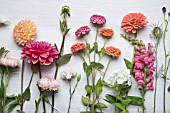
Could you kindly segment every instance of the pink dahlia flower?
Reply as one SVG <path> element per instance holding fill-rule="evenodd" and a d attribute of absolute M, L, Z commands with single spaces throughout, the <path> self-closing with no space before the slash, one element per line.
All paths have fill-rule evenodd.
<path fill-rule="evenodd" d="M 43 77 L 39 80 L 37 84 L 38 84 L 38 86 L 44 90 L 57 91 L 59 89 L 59 85 L 58 81 L 51 77 L 45 76 Z"/>
<path fill-rule="evenodd" d="M 88 26 L 82 26 L 84 27 L 80 27 L 75 33 L 76 37 L 79 38 L 84 35 L 88 34 L 91 30 Z"/>
<path fill-rule="evenodd" d="M 34 63 L 32 64 L 40 63 L 42 65 L 49 65 L 55 61 L 58 56 L 59 53 L 54 46 L 53 46 L 49 43 L 42 41 L 38 42 L 37 40 L 37 42 L 33 42 L 26 45 L 23 50 L 21 58 L 24 59 L 28 58 L 26 59 L 28 59 L 28 63 Z"/>
<path fill-rule="evenodd" d="M 94 24 L 100 25 L 104 25 L 106 22 L 106 18 L 103 16 L 95 14 L 96 15 L 92 15 L 90 18 L 90 22 Z"/>
<path fill-rule="evenodd" d="M 19 66 L 20 64 L 19 60 L 12 58 L 0 58 L 0 65 L 2 65 L 6 67 L 10 67 L 14 68 Z"/>
<path fill-rule="evenodd" d="M 77 53 L 75 52 L 81 51 L 86 49 L 86 45 L 83 43 L 78 42 L 78 43 L 72 45 L 71 49 L 72 53 Z"/>
<path fill-rule="evenodd" d="M 141 28 L 147 25 L 146 16 L 142 15 L 144 14 L 138 13 L 130 13 L 126 15 L 125 15 L 122 21 L 121 25 L 122 29 L 126 30 L 126 32 L 132 31 L 130 32 L 135 33 L 136 33 L 137 29 Z"/>

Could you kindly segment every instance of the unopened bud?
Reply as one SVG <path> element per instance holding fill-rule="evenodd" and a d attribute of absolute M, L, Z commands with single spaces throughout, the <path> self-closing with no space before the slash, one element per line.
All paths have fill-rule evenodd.
<path fill-rule="evenodd" d="M 166 11 L 166 7 L 163 7 L 162 10 L 164 14 Z"/>
<path fill-rule="evenodd" d="M 153 31 L 153 35 L 157 38 L 160 38 L 162 35 L 162 31 L 160 27 L 155 27 Z"/>
<path fill-rule="evenodd" d="M 63 6 L 62 9 L 62 13 L 67 13 L 68 14 L 70 9 L 69 6 Z"/>
<path fill-rule="evenodd" d="M 80 81 L 81 79 L 81 75 L 77 76 L 77 81 Z"/>

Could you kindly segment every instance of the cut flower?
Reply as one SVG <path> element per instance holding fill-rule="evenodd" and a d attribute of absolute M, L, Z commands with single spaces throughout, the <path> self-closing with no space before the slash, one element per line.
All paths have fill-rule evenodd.
<path fill-rule="evenodd" d="M 121 54 L 121 50 L 113 46 L 108 46 L 107 48 L 106 46 L 105 53 L 108 55 L 114 57 L 119 57 Z"/>
<path fill-rule="evenodd" d="M 112 29 L 106 28 L 104 28 L 100 30 L 100 35 L 101 35 L 105 37 L 112 37 L 114 35 L 114 31 Z"/>
<path fill-rule="evenodd" d="M 71 79 L 76 77 L 77 76 L 77 72 L 73 69 L 71 67 L 71 69 L 64 71 L 63 71 L 61 75 L 62 75 L 62 79 L 65 80 L 71 80 Z"/>
<path fill-rule="evenodd" d="M 28 58 L 28 63 L 32 63 L 35 64 L 39 62 L 42 65 L 49 65 L 55 61 L 58 56 L 59 53 L 54 46 L 51 45 L 51 44 L 44 41 L 39 41 L 41 42 L 36 41 L 38 42 L 33 42 L 29 44 L 26 45 L 23 50 L 21 58 L 24 59 Z"/>
<path fill-rule="evenodd" d="M 76 37 L 79 38 L 89 33 L 91 30 L 88 26 L 82 26 L 84 27 L 80 27 L 75 33 Z"/>
<path fill-rule="evenodd" d="M 12 68 L 19 67 L 20 63 L 19 60 L 12 58 L 0 58 L 0 65 L 2 65 L 6 67 L 11 67 Z"/>
<path fill-rule="evenodd" d="M 90 18 L 90 22 L 94 24 L 100 25 L 104 25 L 106 22 L 106 18 L 103 16 L 95 14 L 96 15 L 92 15 Z"/>
<path fill-rule="evenodd" d="M 72 45 L 71 49 L 72 53 L 76 53 L 76 52 L 85 50 L 86 49 L 86 45 L 83 43 L 79 42 L 77 43 Z"/>

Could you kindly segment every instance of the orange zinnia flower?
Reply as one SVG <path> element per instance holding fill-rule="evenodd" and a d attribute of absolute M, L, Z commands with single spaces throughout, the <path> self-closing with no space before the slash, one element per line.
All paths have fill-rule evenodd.
<path fill-rule="evenodd" d="M 119 57 L 121 54 L 121 50 L 113 46 L 108 46 L 107 48 L 106 46 L 105 53 L 108 55 L 114 57 Z"/>
<path fill-rule="evenodd" d="M 19 22 L 15 27 L 13 31 L 13 36 L 16 42 L 20 45 L 24 46 L 26 44 L 31 42 L 36 38 L 37 34 L 36 29 L 36 25 L 34 24 L 35 23 L 29 20 L 23 20 Z"/>
<path fill-rule="evenodd" d="M 125 31 L 126 29 L 126 33 L 127 32 L 131 31 L 132 33 L 136 33 L 136 32 L 138 28 L 142 28 L 142 27 L 147 25 L 146 17 L 142 14 L 140 13 L 130 13 L 127 15 L 125 15 L 122 21 L 121 26 Z"/>
<path fill-rule="evenodd" d="M 100 35 L 101 35 L 105 37 L 112 37 L 114 33 L 115 32 L 111 29 L 107 28 L 104 28 L 100 30 Z"/>

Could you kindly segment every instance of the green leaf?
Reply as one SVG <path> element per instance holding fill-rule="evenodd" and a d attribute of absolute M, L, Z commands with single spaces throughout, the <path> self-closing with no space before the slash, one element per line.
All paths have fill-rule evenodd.
<path fill-rule="evenodd" d="M 15 110 L 19 113 L 24 113 L 26 112 L 19 110 Z"/>
<path fill-rule="evenodd" d="M 87 96 L 91 95 L 92 91 L 92 86 L 90 85 L 86 85 L 85 88 L 87 93 L 86 96 Z"/>
<path fill-rule="evenodd" d="M 40 97 L 37 102 L 35 99 L 35 103 L 36 107 L 35 113 L 38 113 L 38 108 L 40 103 L 42 99 L 42 97 Z"/>
<path fill-rule="evenodd" d="M 105 48 L 103 46 L 100 51 L 102 57 L 105 53 Z"/>
<path fill-rule="evenodd" d="M 0 113 L 3 113 L 3 106 L 1 102 L 0 103 Z"/>
<path fill-rule="evenodd" d="M 22 96 L 24 100 L 29 101 L 31 97 L 30 88 L 28 86 L 27 88 L 24 92 Z"/>
<path fill-rule="evenodd" d="M 94 49 L 97 54 L 98 52 L 98 43 L 96 42 L 94 42 Z"/>
<path fill-rule="evenodd" d="M 0 81 L 0 100 L 3 96 L 4 92 L 4 84 L 2 78 Z"/>
<path fill-rule="evenodd" d="M 130 99 L 125 99 L 127 100 L 123 100 L 122 103 L 127 106 L 128 105 L 133 101 Z"/>
<path fill-rule="evenodd" d="M 115 103 L 116 103 L 116 97 L 114 95 L 106 94 L 105 97 L 107 98 L 104 100 L 112 104 Z"/>
<path fill-rule="evenodd" d="M 68 63 L 69 62 L 72 55 L 73 54 L 66 54 L 62 56 L 57 60 L 57 65 L 60 66 Z"/>
<path fill-rule="evenodd" d="M 45 96 L 43 97 L 46 102 L 49 103 L 49 100 L 47 96 Z"/>
<path fill-rule="evenodd" d="M 107 108 L 107 106 L 103 103 L 98 103 L 94 105 L 96 106 L 94 107 L 101 108 Z"/>
<path fill-rule="evenodd" d="M 121 88 L 120 93 L 123 95 L 127 93 L 128 93 L 129 89 L 130 91 L 131 86 L 123 85 L 125 86 Z"/>
<path fill-rule="evenodd" d="M 94 112 L 88 111 L 82 111 L 79 113 L 94 113 Z M 96 113 L 101 113 L 99 112 L 95 112 Z"/>
<path fill-rule="evenodd" d="M 6 96 L 6 103 L 5 101 L 6 105 L 12 101 L 13 100 L 17 99 L 17 96 L 13 95 L 9 95 L 11 96 Z"/>
<path fill-rule="evenodd" d="M 124 58 L 124 61 L 126 65 L 127 69 L 132 69 L 133 65 L 130 61 Z"/>
<path fill-rule="evenodd" d="M 103 87 L 101 78 L 97 81 L 96 86 L 96 95 L 98 99 L 99 97 L 99 96 L 102 91 L 102 89 Z"/>
<path fill-rule="evenodd" d="M 87 64 L 85 61 L 83 64 L 83 68 L 86 73 Z"/>
<path fill-rule="evenodd" d="M 85 106 L 89 105 L 90 107 L 92 104 L 92 102 L 87 98 L 83 96 L 82 97 L 82 102 Z"/>
<path fill-rule="evenodd" d="M 60 29 L 62 33 L 63 34 L 64 34 L 65 28 L 65 21 L 61 22 L 63 21 L 59 20 L 60 22 Z"/>
<path fill-rule="evenodd" d="M 127 110 L 126 109 L 125 107 L 127 107 L 123 104 L 119 103 L 114 103 L 114 105 L 123 111 Z"/>
<path fill-rule="evenodd" d="M 89 76 L 91 74 L 92 70 L 91 66 L 87 66 L 86 69 L 86 76 Z"/>
<path fill-rule="evenodd" d="M 90 44 L 88 43 L 86 43 L 86 48 L 89 52 L 90 50 Z"/>
<path fill-rule="evenodd" d="M 0 50 L 0 59 L 4 54 L 6 56 L 7 53 L 11 51 L 7 50 L 3 47 L 1 47 Z"/>
<path fill-rule="evenodd" d="M 90 66 L 93 67 L 100 69 L 103 69 L 104 67 L 104 65 L 100 63 L 97 63 L 93 61 L 93 62 L 90 63 Z"/>
<path fill-rule="evenodd" d="M 92 53 L 95 49 L 94 45 L 90 50 L 89 53 Z"/>
<path fill-rule="evenodd" d="M 143 104 L 142 99 L 142 98 L 135 96 L 127 96 L 127 99 L 131 99 L 132 101 L 130 103 L 131 105 L 135 105 L 142 106 L 142 102 Z"/>
<path fill-rule="evenodd" d="M 18 100 L 17 100 L 13 102 L 7 106 L 6 111 L 5 113 L 10 113 L 18 104 L 19 106 L 19 104 Z"/>
<path fill-rule="evenodd" d="M 130 113 L 126 110 L 122 110 L 124 111 L 120 111 L 119 113 Z"/>

